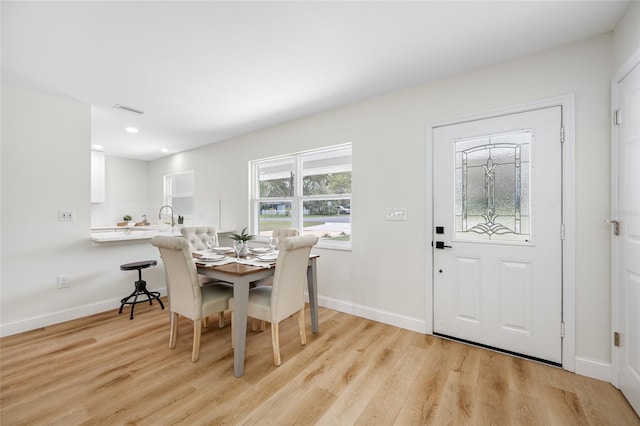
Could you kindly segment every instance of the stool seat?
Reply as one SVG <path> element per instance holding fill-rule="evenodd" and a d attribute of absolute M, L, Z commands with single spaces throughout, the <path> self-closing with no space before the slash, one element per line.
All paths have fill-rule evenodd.
<path fill-rule="evenodd" d="M 155 260 L 145 260 L 147 261 L 143 261 L 133 262 L 121 265 L 120 268 L 122 270 L 132 270 L 149 268 L 149 267 L 157 265 L 157 261 Z"/>
<path fill-rule="evenodd" d="M 149 304 L 152 305 L 153 300 L 156 299 L 164 311 L 164 306 L 160 298 L 160 292 L 149 292 L 146 288 L 146 281 L 142 280 L 141 270 L 157 265 L 157 260 L 148 260 L 144 261 L 133 262 L 121 265 L 120 269 L 124 271 L 133 270 L 138 270 L 138 281 L 135 282 L 135 291 L 121 300 L 121 305 L 118 313 L 121 314 L 125 305 L 131 305 L 130 321 L 133 317 L 135 304 L 149 301 Z M 138 296 L 145 295 L 147 299 L 138 300 Z"/>

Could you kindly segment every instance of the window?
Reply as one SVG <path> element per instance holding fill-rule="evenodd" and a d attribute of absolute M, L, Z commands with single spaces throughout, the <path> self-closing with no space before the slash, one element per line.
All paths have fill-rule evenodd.
<path fill-rule="evenodd" d="M 529 156 L 531 141 L 531 132 L 527 130 L 517 132 L 494 135 L 487 137 L 455 141 L 456 155 L 456 183 L 455 220 L 456 238 L 462 240 L 520 241 L 530 242 L 530 228 L 529 183 L 531 174 Z"/>
<path fill-rule="evenodd" d="M 344 248 L 350 247 L 351 235 L 351 183 L 352 167 L 351 144 L 337 146 L 251 162 L 252 184 L 251 188 L 253 233 L 260 236 L 270 235 L 273 229 L 289 227 L 297 228 L 305 234 L 313 234 L 319 237 L 321 246 Z"/>
<path fill-rule="evenodd" d="M 195 196 L 194 189 L 194 171 L 189 171 L 165 176 L 164 193 L 165 191 L 165 204 L 171 206 L 174 213 L 174 217 L 177 220 L 178 215 L 190 218 L 194 217 Z"/>

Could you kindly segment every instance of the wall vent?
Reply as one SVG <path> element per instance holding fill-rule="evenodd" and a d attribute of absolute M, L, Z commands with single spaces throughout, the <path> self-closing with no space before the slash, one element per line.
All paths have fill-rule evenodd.
<path fill-rule="evenodd" d="M 144 111 L 125 106 L 123 105 L 117 104 L 113 106 L 113 109 L 118 109 L 127 111 L 138 114 L 144 114 Z"/>

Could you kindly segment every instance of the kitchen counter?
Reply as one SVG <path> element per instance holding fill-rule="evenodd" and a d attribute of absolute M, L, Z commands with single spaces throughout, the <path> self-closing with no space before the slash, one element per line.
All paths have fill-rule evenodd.
<path fill-rule="evenodd" d="M 158 235 L 177 236 L 181 235 L 179 230 L 175 227 L 173 230 L 161 231 L 147 227 L 137 227 L 140 228 L 148 228 L 146 229 L 135 229 L 129 228 L 113 230 L 92 230 L 91 235 L 91 239 L 92 243 L 97 243 L 97 245 L 113 244 L 134 243 L 147 242 L 154 236 Z"/>
<path fill-rule="evenodd" d="M 181 236 L 180 229 L 176 227 L 161 231 L 152 226 L 101 226 L 92 228 L 91 237 L 92 245 L 111 245 L 120 244 L 143 243 L 148 242 L 152 237 L 157 235 L 174 236 Z M 226 230 L 218 232 L 219 235 L 222 235 L 235 232 L 235 230 Z"/>

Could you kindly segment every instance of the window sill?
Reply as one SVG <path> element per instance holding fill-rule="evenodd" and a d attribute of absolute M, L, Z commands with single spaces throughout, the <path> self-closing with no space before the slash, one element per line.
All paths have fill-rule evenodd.
<path fill-rule="evenodd" d="M 325 239 L 320 239 L 315 247 L 315 248 L 332 250 L 347 251 L 351 251 L 351 242 L 324 240 Z"/>

